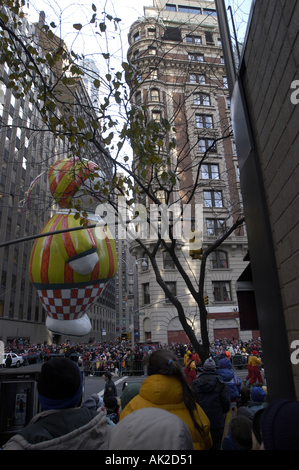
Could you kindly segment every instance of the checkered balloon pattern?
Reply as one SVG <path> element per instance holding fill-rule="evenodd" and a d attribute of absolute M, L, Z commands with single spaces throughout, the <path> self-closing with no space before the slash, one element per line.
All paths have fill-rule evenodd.
<path fill-rule="evenodd" d="M 58 320 L 75 320 L 81 318 L 90 309 L 102 292 L 106 285 L 104 282 L 96 285 L 84 287 L 76 287 L 64 289 L 59 289 L 37 290 L 40 299 L 49 317 Z"/>

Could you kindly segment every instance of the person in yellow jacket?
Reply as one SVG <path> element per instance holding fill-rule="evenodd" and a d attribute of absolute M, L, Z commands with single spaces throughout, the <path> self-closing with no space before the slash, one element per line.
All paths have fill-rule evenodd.
<path fill-rule="evenodd" d="M 248 360 L 248 364 L 247 366 L 249 373 L 246 378 L 246 380 L 249 380 L 249 385 L 253 385 L 254 383 L 258 382 L 263 384 L 263 379 L 260 370 L 261 365 L 262 367 L 262 362 L 261 358 L 258 357 L 259 355 L 258 351 L 254 350 L 251 356 Z"/>
<path fill-rule="evenodd" d="M 188 427 L 193 441 L 194 450 L 209 450 L 213 444 L 210 432 L 210 422 L 203 410 L 196 402 L 195 397 L 192 391 L 184 378 L 182 370 L 173 353 L 167 350 L 159 349 L 148 356 L 148 366 L 147 364 L 148 375 L 147 379 L 142 383 L 139 393 L 128 403 L 122 411 L 120 417 L 120 421 L 129 414 L 139 409 L 149 407 L 160 408 L 174 414 L 183 420 Z"/>
<path fill-rule="evenodd" d="M 187 363 L 188 359 L 189 361 L 189 356 L 191 353 L 191 351 L 189 350 L 185 353 L 184 357 L 183 362 L 184 360 L 184 367 L 186 367 Z"/>

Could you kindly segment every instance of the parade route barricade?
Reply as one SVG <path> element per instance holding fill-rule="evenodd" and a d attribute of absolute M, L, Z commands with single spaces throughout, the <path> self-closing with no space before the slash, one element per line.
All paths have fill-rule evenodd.
<path fill-rule="evenodd" d="M 232 363 L 233 367 L 234 368 L 246 368 L 247 366 L 248 360 L 248 356 L 238 355 L 231 356 L 231 358 Z"/>

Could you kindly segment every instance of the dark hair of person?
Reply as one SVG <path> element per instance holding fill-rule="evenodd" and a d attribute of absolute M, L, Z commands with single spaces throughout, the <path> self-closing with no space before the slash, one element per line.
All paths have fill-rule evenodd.
<path fill-rule="evenodd" d="M 158 349 L 147 356 L 147 371 L 148 375 L 158 374 L 177 377 L 181 383 L 183 391 L 183 400 L 185 405 L 188 410 L 193 423 L 196 430 L 204 437 L 204 432 L 200 417 L 197 412 L 196 407 L 196 396 L 186 381 L 180 365 L 177 360 L 175 355 L 170 350 Z"/>
<path fill-rule="evenodd" d="M 231 420 L 230 426 L 229 428 L 231 435 L 235 442 L 241 449 L 246 450 L 252 450 L 252 420 L 244 416 L 237 416 Z"/>

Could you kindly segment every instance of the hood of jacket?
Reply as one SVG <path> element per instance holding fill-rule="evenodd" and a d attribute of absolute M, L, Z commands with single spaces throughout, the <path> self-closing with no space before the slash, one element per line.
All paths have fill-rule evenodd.
<path fill-rule="evenodd" d="M 218 369 L 217 374 L 221 376 L 225 383 L 226 382 L 231 381 L 234 377 L 234 371 L 229 369 Z"/>
<path fill-rule="evenodd" d="M 96 450 L 108 448 L 108 426 L 106 418 L 106 411 L 94 412 L 83 406 L 83 408 L 78 408 L 59 410 L 52 410 L 40 413 L 33 418 L 29 424 L 18 434 L 11 438 L 2 450 Z"/>
<path fill-rule="evenodd" d="M 169 377 L 157 374 L 148 377 L 143 383 L 140 389 L 139 393 L 141 397 L 152 402 L 154 405 L 176 404 L 183 402 L 183 392 L 182 387 L 179 381 L 176 377 Z"/>
<path fill-rule="evenodd" d="M 222 383 L 223 381 L 221 377 L 216 375 L 216 373 L 212 372 L 205 372 L 201 374 L 200 375 L 197 380 L 198 384 L 203 392 L 206 393 L 211 393 L 215 388 L 219 379 Z"/>
<path fill-rule="evenodd" d="M 190 432 L 184 421 L 173 414 L 160 408 L 143 408 L 133 412 L 128 415 L 114 427 L 112 429 L 109 435 L 109 450 L 157 450 L 180 451 L 193 450 L 193 444 Z"/>

